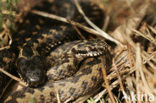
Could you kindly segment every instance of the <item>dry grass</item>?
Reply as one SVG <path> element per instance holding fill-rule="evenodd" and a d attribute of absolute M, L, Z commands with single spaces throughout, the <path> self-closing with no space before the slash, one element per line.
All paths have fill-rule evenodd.
<path fill-rule="evenodd" d="M 122 102 L 128 103 L 135 102 L 141 103 L 142 102 L 147 102 L 149 103 L 156 102 L 155 97 L 155 81 L 153 78 L 155 77 L 156 61 L 156 49 L 155 28 L 147 24 L 146 21 L 142 21 L 142 20 L 146 14 L 148 9 L 150 8 L 149 3 L 150 2 L 145 1 L 144 2 L 136 12 L 128 2 L 128 4 L 130 7 L 131 11 L 133 11 L 133 13 L 130 18 L 128 18 L 125 23 L 119 26 L 113 31 L 111 35 L 118 41 L 121 43 L 117 43 L 113 38 L 113 41 L 117 44 L 123 43 L 122 44 L 126 48 L 123 52 L 128 52 L 126 56 L 125 54 L 126 59 L 124 59 L 117 63 L 117 62 L 123 55 L 122 53 L 116 58 L 116 62 L 113 58 L 112 73 L 117 75 L 116 76 L 116 77 L 109 80 L 105 79 L 112 74 L 107 75 L 105 69 L 103 69 L 103 72 L 106 90 L 105 89 L 95 96 L 95 101 L 92 100 L 92 102 L 96 102 L 101 100 L 99 99 L 105 95 L 109 95 L 108 97 L 104 99 L 106 101 L 111 103 Z M 78 11 L 84 16 L 84 18 L 88 23 L 88 24 L 92 26 L 96 31 L 101 33 L 101 30 L 91 23 L 84 13 L 81 9 L 80 5 L 76 7 L 81 10 Z M 149 45 L 146 43 L 142 43 L 145 45 L 141 45 L 141 43 L 147 41 L 145 42 L 149 41 L 149 43 L 153 46 L 149 46 L 148 49 L 153 48 L 152 51 L 149 52 L 143 47 Z M 116 53 L 120 52 L 120 50 L 123 50 L 123 46 L 119 45 L 114 49 L 117 49 L 113 52 Z M 140 38 L 138 36 L 139 36 L 143 37 L 144 41 L 140 40 L 134 42 L 132 36 L 137 36 L 136 38 Z M 113 83 L 112 84 L 108 81 L 111 81 L 113 79 L 118 79 L 113 82 L 116 82 L 116 86 L 112 87 Z M 140 28 L 144 28 L 139 31 L 140 30 L 137 30 L 139 25 L 143 23 L 143 22 L 147 25 L 141 25 Z M 112 88 L 118 88 L 120 89 L 116 90 L 113 94 Z M 129 70 L 124 75 L 121 73 L 125 70 Z M 121 61 L 125 61 L 122 64 Z"/>

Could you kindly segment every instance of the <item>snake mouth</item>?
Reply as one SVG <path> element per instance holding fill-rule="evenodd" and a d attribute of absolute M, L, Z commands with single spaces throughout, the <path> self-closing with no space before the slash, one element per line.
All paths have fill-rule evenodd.
<path fill-rule="evenodd" d="M 25 77 L 26 75 L 26 80 L 29 86 L 32 87 L 36 87 L 41 85 L 45 82 L 46 74 L 43 68 L 42 69 L 40 68 L 32 68 L 34 69 L 30 68 L 29 71 L 26 72 Z"/>
<path fill-rule="evenodd" d="M 37 87 L 41 85 L 45 82 L 45 78 L 39 79 L 41 78 L 31 78 L 27 80 L 28 86 L 31 87 Z"/>
<path fill-rule="evenodd" d="M 18 74 L 23 82 L 28 86 L 31 87 L 37 87 L 43 84 L 44 82 L 45 84 L 46 77 L 44 72 L 43 74 L 39 76 L 33 75 L 32 76 L 30 75 L 26 77 L 21 75 L 19 72 Z M 33 73 L 32 72 L 32 74 L 33 74 Z"/>

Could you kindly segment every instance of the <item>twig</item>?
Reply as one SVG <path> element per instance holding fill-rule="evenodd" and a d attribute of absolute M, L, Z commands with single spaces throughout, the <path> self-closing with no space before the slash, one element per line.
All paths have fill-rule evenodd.
<path fill-rule="evenodd" d="M 83 29 L 88 32 L 96 35 L 104 37 L 102 35 L 95 30 L 85 26 L 77 22 L 75 22 L 69 19 L 67 20 L 66 18 L 62 17 L 52 14 L 48 14 L 48 13 L 36 10 L 32 10 L 32 13 L 35 14 L 45 17 L 53 19 L 67 23 L 69 23 L 73 25 L 75 25 L 81 28 L 82 29 Z"/>
<path fill-rule="evenodd" d="M 4 73 L 4 74 L 13 79 L 19 82 L 21 85 L 26 86 L 28 85 L 22 81 L 20 80 L 22 79 L 20 79 L 15 76 L 14 76 L 1 68 L 0 67 L 0 72 Z"/>
<path fill-rule="evenodd" d="M 101 33 L 95 30 L 81 24 L 77 22 L 75 22 L 71 20 L 68 19 L 68 21 L 66 18 L 54 15 L 55 14 L 48 14 L 48 13 L 36 10 L 35 10 L 30 11 L 34 14 L 35 14 L 45 17 L 53 19 L 67 23 L 72 23 L 70 24 L 75 25 L 88 32 L 94 34 L 98 36 L 104 37 L 105 39 L 105 36 Z M 115 42 L 113 41 L 112 41 L 113 40 L 108 38 L 108 40 L 111 40 L 109 41 Z M 119 43 L 118 43 L 116 44 L 121 44 Z"/>
<path fill-rule="evenodd" d="M 135 69 L 130 70 L 132 69 L 125 69 L 127 70 L 123 70 L 119 72 L 121 74 L 119 75 L 124 75 L 126 73 L 132 72 L 133 71 L 134 73 Z M 108 75 L 107 78 L 109 81 L 115 78 L 117 78 L 117 74 L 115 73 Z"/>
<path fill-rule="evenodd" d="M 71 21 L 67 19 L 67 20 L 73 27 L 79 35 L 81 38 L 81 39 L 85 40 L 85 38 L 81 33 L 77 27 L 76 25 L 72 25 Z"/>
<path fill-rule="evenodd" d="M 8 87 L 12 81 L 12 79 L 7 82 L 9 83 L 7 83 L 2 91 L 2 93 L 0 95 L 0 101 L 2 97 Z"/>
<path fill-rule="evenodd" d="M 147 90 L 152 92 L 152 91 L 149 86 L 147 80 L 146 81 L 145 76 L 142 69 L 143 69 L 143 65 L 141 57 L 141 53 L 140 46 L 141 45 L 137 44 L 136 53 L 136 70 L 137 68 L 139 72 L 143 83 Z"/>
<path fill-rule="evenodd" d="M 121 77 L 116 65 L 114 59 L 113 60 L 113 66 L 115 71 L 117 75 L 120 86 L 121 90 L 124 96 L 125 95 L 127 94 L 126 93 L 124 89 Z M 127 99 L 125 99 L 126 103 L 128 103 Z M 125 96 L 125 97 L 126 97 L 127 96 Z"/>
<path fill-rule="evenodd" d="M 104 37 L 109 40 L 121 46 L 123 46 L 120 42 L 116 40 L 106 33 L 98 27 L 92 22 L 90 21 L 83 11 L 77 0 L 74 0 L 74 2 L 80 14 L 83 16 L 87 23 L 97 31 L 103 35 L 103 37 Z"/>
<path fill-rule="evenodd" d="M 128 43 L 127 46 L 128 44 L 127 48 L 128 47 L 127 51 L 128 49 L 128 59 L 130 63 L 130 68 L 132 68 L 133 64 L 133 57 L 132 59 L 133 55 L 131 51 L 131 47 Z"/>
<path fill-rule="evenodd" d="M 104 27 L 103 25 L 102 30 L 106 31 L 110 21 L 110 15 L 106 15 L 106 17 L 104 21 Z"/>
<path fill-rule="evenodd" d="M 58 91 L 57 89 L 56 92 L 57 103 L 61 103 Z"/>
<path fill-rule="evenodd" d="M 72 99 L 72 97 L 71 97 L 67 99 L 64 103 L 69 103 Z"/>
<path fill-rule="evenodd" d="M 156 64 L 156 60 L 155 62 L 154 58 L 156 55 L 156 51 L 152 53 L 149 57 L 144 55 L 143 54 L 144 59 L 143 64 L 144 64 L 148 63 L 149 65 L 150 66 L 154 69 L 156 70 L 156 66 L 154 65 L 154 61 Z M 153 62 L 149 61 L 153 59 Z"/>
<path fill-rule="evenodd" d="M 10 44 L 9 46 L 2 47 L 1 46 L 0 51 L 5 49 L 9 49 L 10 48 Z"/>
<path fill-rule="evenodd" d="M 143 54 L 142 57 L 145 61 L 146 60 L 149 58 L 146 58 L 151 56 L 151 55 L 144 51 L 143 52 L 144 56 Z M 156 58 L 152 57 L 154 58 L 151 58 L 152 61 L 156 62 Z M 155 52 L 156 52 L 156 51 L 155 50 Z M 153 53 L 152 52 L 152 54 L 153 54 Z"/>
<path fill-rule="evenodd" d="M 96 102 L 98 102 L 103 95 L 107 93 L 107 90 L 105 88 L 104 90 L 100 92 L 100 93 L 95 96 L 94 95 L 95 101 Z M 111 84 L 111 89 L 110 87 L 111 90 L 115 88 L 115 86 L 116 88 L 118 84 L 119 84 L 117 80 L 115 81 Z"/>
<path fill-rule="evenodd" d="M 3 24 L 4 31 L 7 36 L 8 36 L 10 40 L 8 41 L 9 43 L 9 45 L 11 45 L 13 40 L 12 39 L 11 33 L 9 28 L 8 28 L 7 24 Z"/>
<path fill-rule="evenodd" d="M 106 86 L 106 88 L 111 99 L 112 103 L 116 103 L 113 95 L 111 91 L 111 89 L 109 85 L 109 81 L 107 80 L 107 76 L 106 69 L 104 65 L 104 61 L 103 58 L 105 57 L 102 56 L 101 60 L 102 58 L 102 65 L 103 63 L 102 68 L 103 78 L 105 82 Z"/>
<path fill-rule="evenodd" d="M 153 27 L 149 25 L 147 25 L 151 31 L 155 34 L 156 34 L 156 29 Z"/>
<path fill-rule="evenodd" d="M 133 29 L 133 30 L 137 36 L 138 35 L 139 35 L 145 38 L 151 42 L 152 43 L 156 45 L 156 39 L 155 39 L 149 34 L 145 34 L 140 32 L 140 31 Z"/>

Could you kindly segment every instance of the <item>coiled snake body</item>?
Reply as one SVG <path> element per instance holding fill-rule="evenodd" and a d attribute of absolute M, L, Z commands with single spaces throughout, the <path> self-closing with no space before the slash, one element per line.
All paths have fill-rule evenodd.
<path fill-rule="evenodd" d="M 63 102 L 69 99 L 73 100 L 81 96 L 85 95 L 89 92 L 101 85 L 103 78 L 102 80 L 102 75 L 101 68 L 103 64 L 102 63 L 100 55 L 104 55 L 104 62 L 105 68 L 109 68 L 111 64 L 111 58 L 109 53 L 105 42 L 94 40 L 88 40 L 86 41 L 76 41 L 68 43 L 66 43 L 63 45 L 59 47 L 51 53 L 51 56 L 47 58 L 50 62 L 55 62 L 55 64 L 47 71 L 48 81 L 44 86 L 37 88 L 34 89 L 29 87 L 25 87 L 16 91 L 9 96 L 7 103 L 13 102 L 14 103 L 18 102 L 19 103 L 24 102 L 22 103 L 27 103 L 30 99 L 34 97 L 37 101 L 37 103 L 52 103 L 57 102 L 56 96 L 57 92 L 62 103 Z M 92 49 L 90 49 L 84 54 L 83 55 L 83 50 L 87 51 L 86 48 L 89 48 L 92 47 Z M 77 47 L 77 51 L 73 51 L 76 49 Z M 64 79 L 63 80 L 64 77 L 68 77 Z M 56 79 L 61 79 L 60 81 Z M 79 62 L 83 60 L 83 62 Z M 83 45 L 86 44 L 86 46 Z M 56 80 L 58 81 L 52 81 Z"/>
<path fill-rule="evenodd" d="M 43 30 L 38 34 L 36 34 L 27 39 L 26 40 L 22 47 L 19 47 L 19 53 L 18 57 L 16 61 L 16 65 L 18 69 L 18 72 L 22 79 L 26 82 L 32 87 L 38 87 L 36 88 L 24 87 L 20 89 L 13 91 L 9 97 L 4 101 L 7 103 L 28 103 L 31 98 L 35 98 L 37 101 L 37 103 L 52 103 L 57 102 L 56 95 L 57 93 L 61 102 L 67 101 L 68 99 L 73 100 L 88 93 L 93 89 L 97 88 L 102 82 L 101 64 L 102 66 L 101 56 L 103 54 L 104 64 L 107 69 L 111 64 L 111 57 L 109 52 L 107 48 L 107 44 L 102 40 L 99 39 L 95 40 L 78 40 L 72 41 L 78 38 L 73 35 L 74 30 L 69 28 L 73 28 L 66 24 L 60 24 L 58 25 L 53 25 Z M 64 0 L 58 1 L 56 0 L 56 6 L 60 5 L 60 1 L 65 8 L 69 6 L 69 4 L 73 6 L 70 7 L 74 8 L 72 1 L 68 0 Z M 76 16 L 75 12 L 69 10 L 71 9 L 67 9 L 63 12 L 69 13 L 69 15 L 61 15 L 72 19 Z M 94 4 L 93 0 L 80 0 L 81 3 L 86 6 L 85 3 L 88 5 L 88 3 L 93 5 Z M 95 14 L 99 13 L 96 6 L 92 6 L 96 8 L 93 12 L 93 14 L 95 10 L 97 12 Z M 80 22 L 83 22 L 79 16 L 77 20 Z M 62 7 L 61 10 L 65 10 Z"/>

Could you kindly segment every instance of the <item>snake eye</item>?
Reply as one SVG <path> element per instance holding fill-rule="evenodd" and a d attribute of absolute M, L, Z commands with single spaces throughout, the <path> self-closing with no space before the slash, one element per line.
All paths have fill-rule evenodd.
<path fill-rule="evenodd" d="M 92 51 L 96 48 L 93 47 L 87 47 Z"/>
<path fill-rule="evenodd" d="M 26 64 L 27 60 L 23 58 L 19 58 L 16 63 L 17 67 L 19 68 L 24 65 Z"/>

